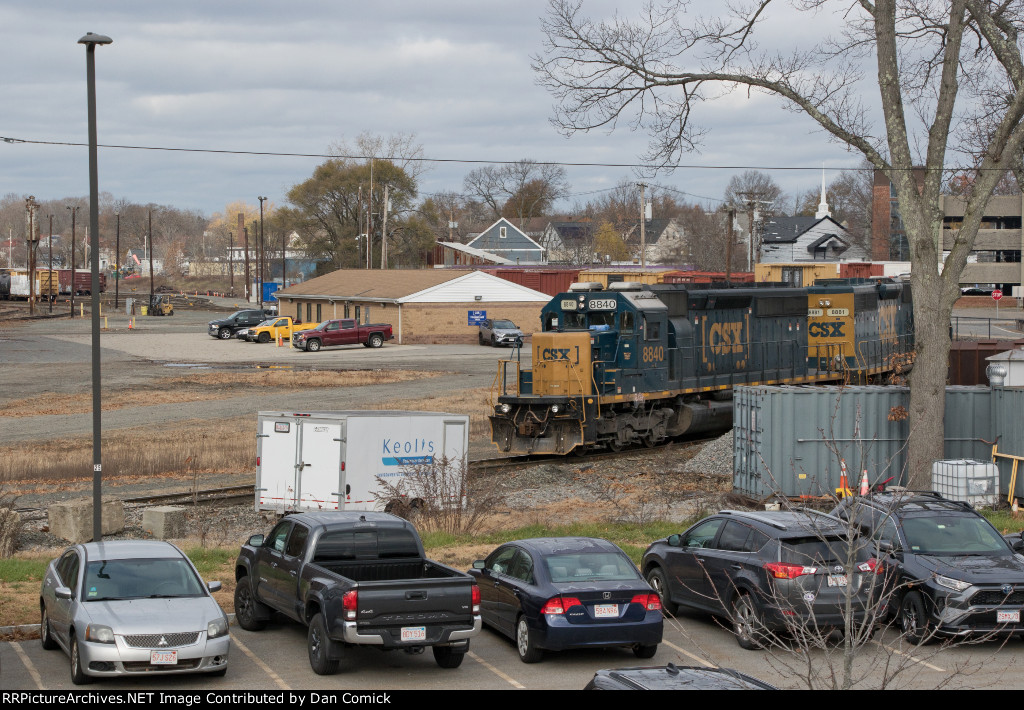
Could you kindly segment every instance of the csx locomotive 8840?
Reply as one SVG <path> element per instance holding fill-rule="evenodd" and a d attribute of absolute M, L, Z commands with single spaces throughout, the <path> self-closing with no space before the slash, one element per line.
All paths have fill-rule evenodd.
<path fill-rule="evenodd" d="M 639 441 L 651 446 L 666 438 L 685 434 L 728 429 L 732 423 L 731 388 L 737 385 L 881 382 L 913 347 L 912 303 L 909 282 L 833 279 L 805 288 L 772 286 L 704 287 L 700 285 L 617 283 L 606 291 L 598 283 L 576 283 L 541 310 L 542 331 L 532 336 L 532 369 L 523 369 L 515 356 L 500 363 L 492 423 L 492 441 L 502 452 L 563 454 L 595 446 L 616 450 Z"/>

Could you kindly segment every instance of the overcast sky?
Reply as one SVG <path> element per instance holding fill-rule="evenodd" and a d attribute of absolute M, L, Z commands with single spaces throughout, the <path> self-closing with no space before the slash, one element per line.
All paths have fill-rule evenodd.
<path fill-rule="evenodd" d="M 536 84 L 529 57 L 540 49 L 543 0 L 401 0 L 360 3 L 325 0 L 212 0 L 55 2 L 48 0 L 0 0 L 0 23 L 6 37 L 0 50 L 4 72 L 0 135 L 30 141 L 87 142 L 85 48 L 76 41 L 88 31 L 110 36 L 114 44 L 96 48 L 99 143 L 150 147 L 325 154 L 331 145 L 366 132 L 414 134 L 426 157 L 477 161 L 530 159 L 571 163 L 637 163 L 648 137 L 621 127 L 610 135 L 600 132 L 564 138 L 549 123 L 554 98 Z M 118 198 L 216 212 L 235 199 L 255 204 L 259 194 L 280 205 L 289 187 L 309 177 L 322 158 L 251 156 L 100 148 L 100 189 Z M 855 167 L 861 160 L 815 130 L 809 119 L 784 111 L 769 97 L 742 94 L 708 105 L 699 118 L 713 129 L 701 153 L 685 159 L 692 164 L 809 167 L 811 171 L 772 173 L 791 194 L 820 185 L 820 167 Z M 0 142 L 0 193 L 49 199 L 88 195 L 87 148 Z M 730 176 L 739 171 L 680 169 L 658 181 L 694 195 L 720 198 Z M 586 201 L 586 193 L 612 186 L 632 173 L 625 168 L 567 167 L 574 200 Z M 462 190 L 463 175 L 480 165 L 438 163 L 420 178 L 421 193 Z M 614 2 L 592 3 L 595 13 L 615 8 Z M 632 1 L 619 3 L 627 15 L 639 4 Z"/>

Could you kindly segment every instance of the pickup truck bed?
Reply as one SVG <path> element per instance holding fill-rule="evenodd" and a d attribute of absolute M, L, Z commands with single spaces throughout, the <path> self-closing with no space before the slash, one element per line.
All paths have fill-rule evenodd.
<path fill-rule="evenodd" d="M 308 626 L 308 648 L 311 666 L 318 675 L 336 671 L 344 646 L 371 645 L 386 650 L 431 647 L 438 665 L 450 669 L 458 666 L 469 647 L 469 639 L 479 633 L 481 626 L 479 589 L 470 575 L 426 558 L 416 530 L 406 521 L 385 513 L 339 511 L 290 515 L 279 522 L 267 536 L 253 536 L 241 549 L 236 565 L 235 611 L 239 625 L 246 630 L 260 630 L 275 610 Z"/>

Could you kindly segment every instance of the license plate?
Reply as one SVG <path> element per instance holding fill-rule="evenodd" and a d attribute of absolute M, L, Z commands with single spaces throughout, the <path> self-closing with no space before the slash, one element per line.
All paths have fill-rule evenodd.
<path fill-rule="evenodd" d="M 594 606 L 594 616 L 597 618 L 617 618 L 619 614 L 617 604 L 599 604 Z"/>
<path fill-rule="evenodd" d="M 1020 611 L 997 611 L 997 623 L 1020 623 Z"/>
<path fill-rule="evenodd" d="M 827 585 L 830 587 L 843 587 L 847 586 L 848 582 L 846 575 L 828 575 L 827 580 Z"/>
<path fill-rule="evenodd" d="M 403 627 L 401 630 L 401 641 L 405 642 L 422 641 L 426 641 L 426 630 L 424 625 L 420 627 Z"/>
<path fill-rule="evenodd" d="M 176 649 L 171 651 L 151 651 L 151 658 L 150 663 L 154 665 L 173 665 L 177 663 L 177 653 Z"/>

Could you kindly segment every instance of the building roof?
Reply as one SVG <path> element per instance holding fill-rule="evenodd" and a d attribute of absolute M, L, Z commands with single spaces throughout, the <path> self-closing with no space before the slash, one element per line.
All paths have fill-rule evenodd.
<path fill-rule="evenodd" d="M 845 229 L 830 217 L 821 218 L 802 216 L 795 217 L 772 217 L 764 222 L 763 233 L 763 242 L 768 243 L 780 243 L 793 242 L 800 236 L 823 221 L 831 222 L 836 228 L 836 234 L 846 234 Z"/>
<path fill-rule="evenodd" d="M 551 296 L 482 271 L 457 269 L 385 270 L 343 269 L 275 292 L 278 299 L 318 299 L 407 303 L 516 302 L 548 302 Z"/>
<path fill-rule="evenodd" d="M 388 270 L 372 269 L 342 269 L 295 285 L 277 292 L 277 298 L 321 298 L 326 297 L 371 300 L 396 300 L 471 273 L 473 270 L 395 269 Z"/>
<path fill-rule="evenodd" d="M 499 265 L 515 265 L 514 261 L 508 259 L 487 251 L 456 242 L 444 242 L 438 241 L 438 246 L 456 251 Z"/>

